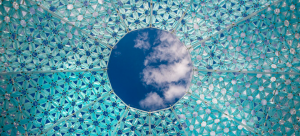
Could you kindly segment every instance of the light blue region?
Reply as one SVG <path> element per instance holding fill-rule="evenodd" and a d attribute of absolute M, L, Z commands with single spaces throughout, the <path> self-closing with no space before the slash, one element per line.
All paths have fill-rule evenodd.
<path fill-rule="evenodd" d="M 269 1 L 265 0 L 237 1 L 171 1 L 155 0 L 149 1 L 127 0 L 82 0 L 61 1 L 57 0 L 37 1 L 22 0 L 8 1 L 2 0 L 0 4 L 0 107 L 0 135 L 7 135 L 136 135 L 140 136 L 145 135 L 287 135 L 300 135 L 299 130 L 300 107 L 299 98 L 300 80 L 299 75 L 289 74 L 258 74 L 252 73 L 218 72 L 218 70 L 242 70 L 262 72 L 276 72 L 299 73 L 300 67 L 299 25 L 300 21 L 300 2 L 295 0 Z M 131 31 L 146 27 L 152 27 L 173 32 L 189 48 L 195 70 L 190 89 L 183 98 L 169 108 L 152 112 L 144 112 L 128 106 L 115 95 L 111 87 L 106 70 L 112 46 L 116 44 L 124 35 Z M 58 72 L 61 70 L 75 70 L 72 72 Z M 47 73 L 41 71 L 57 70 Z M 204 70 L 216 70 L 211 73 Z"/>

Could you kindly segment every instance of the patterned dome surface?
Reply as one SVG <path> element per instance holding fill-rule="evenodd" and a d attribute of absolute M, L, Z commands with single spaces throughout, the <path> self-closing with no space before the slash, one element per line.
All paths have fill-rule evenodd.
<path fill-rule="evenodd" d="M 121 135 L 153 136 L 166 135 L 293 135 L 299 136 L 300 103 L 300 42 L 300 2 L 296 0 L 251 0 L 247 1 L 239 0 L 130 0 L 36 0 L 0 0 L 0 85 L 0 135 L 106 135 L 110 136 Z M 183 98 L 169 108 L 152 112 L 148 112 L 135 109 L 125 104 L 113 91 L 106 70 L 109 58 L 114 45 L 125 35 L 131 31 L 147 27 L 156 28 L 172 32 L 187 46 L 190 52 L 194 68 L 194 73 L 189 90 Z"/>

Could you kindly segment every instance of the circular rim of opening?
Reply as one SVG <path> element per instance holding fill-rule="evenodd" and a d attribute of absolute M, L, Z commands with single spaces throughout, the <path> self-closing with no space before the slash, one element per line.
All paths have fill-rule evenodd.
<path fill-rule="evenodd" d="M 191 57 L 191 53 L 188 47 L 181 41 L 180 41 L 179 37 L 175 35 L 172 31 L 163 30 L 158 28 L 154 28 L 148 27 L 146 28 L 136 29 L 128 32 L 119 40 L 113 45 L 108 57 L 109 57 L 107 63 L 107 67 L 108 67 L 110 59 L 111 54 L 114 49 L 115 45 L 117 45 L 121 39 L 122 39 L 129 33 L 134 32 L 132 31 L 137 31 L 145 29 L 156 29 L 158 30 L 167 32 L 175 36 L 183 45 L 186 49 L 188 53 L 188 56 L 192 64 L 192 71 L 190 75 L 189 84 L 186 85 L 188 86 L 187 89 L 185 91 L 184 95 L 180 98 L 173 104 L 168 106 L 169 107 L 159 109 L 157 110 L 151 111 L 147 111 L 140 109 L 132 107 L 125 102 L 116 94 L 110 81 L 109 75 L 107 71 L 107 74 L 108 80 L 113 92 L 121 101 L 123 103 L 127 106 L 125 107 L 131 108 L 137 110 L 141 112 L 153 113 L 165 110 L 170 109 L 178 104 L 178 102 L 182 100 L 186 95 L 188 95 L 189 90 L 191 86 L 191 82 L 193 79 L 194 71 L 194 67 L 193 62 Z"/>

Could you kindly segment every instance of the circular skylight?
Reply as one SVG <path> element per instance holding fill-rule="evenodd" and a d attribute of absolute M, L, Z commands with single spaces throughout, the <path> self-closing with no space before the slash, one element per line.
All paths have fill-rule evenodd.
<path fill-rule="evenodd" d="M 156 29 L 147 28 L 134 31 L 129 33 L 124 37 L 115 45 L 111 55 L 108 67 L 108 75 L 114 91 L 126 104 L 132 107 L 147 111 L 151 110 L 152 111 L 168 107 L 178 101 L 186 92 L 191 79 L 192 69 L 192 65 L 189 53 L 184 45 L 180 41 L 179 39 L 169 32 Z"/>

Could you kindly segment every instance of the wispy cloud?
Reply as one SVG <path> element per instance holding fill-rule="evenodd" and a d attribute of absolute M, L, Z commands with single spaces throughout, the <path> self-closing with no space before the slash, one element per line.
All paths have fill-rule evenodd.
<path fill-rule="evenodd" d="M 164 102 L 164 101 L 156 92 L 152 92 L 147 94 L 145 99 L 141 100 L 139 103 L 141 107 L 153 110 L 156 110 L 157 108 L 161 108 L 165 107 Z"/>
<path fill-rule="evenodd" d="M 178 98 L 184 95 L 185 92 L 188 87 L 190 76 L 191 78 L 192 65 L 186 49 L 182 43 L 173 35 L 167 32 L 161 31 L 158 35 L 159 38 L 155 40 L 155 44 L 159 44 L 155 48 L 154 46 L 152 54 L 151 52 L 149 56 L 147 56 L 144 62 L 145 68 L 142 74 L 143 80 L 146 85 L 151 85 L 155 86 L 163 92 L 163 98 L 159 97 L 153 97 L 154 93 L 152 92 L 147 95 L 145 99 L 140 102 L 140 106 L 145 106 L 153 108 L 157 105 L 166 105 L 173 102 Z M 155 63 L 158 62 L 167 62 L 156 67 L 151 65 L 151 63 Z M 153 100 L 151 102 L 148 100 Z"/>
<path fill-rule="evenodd" d="M 157 68 L 150 66 L 146 66 L 146 67 L 143 71 L 143 80 L 147 85 L 152 84 L 164 84 L 174 82 L 176 82 L 180 80 L 187 80 L 189 77 L 189 71 L 191 70 L 190 61 L 187 59 L 181 59 L 180 61 L 165 65 L 161 65 Z"/>
<path fill-rule="evenodd" d="M 186 86 L 183 85 L 169 84 L 168 88 L 164 91 L 164 95 L 165 101 L 170 102 L 174 102 L 176 97 L 177 98 L 178 98 L 183 96 L 185 92 L 186 88 L 187 90 Z"/>
<path fill-rule="evenodd" d="M 115 57 L 121 55 L 121 52 L 120 51 L 116 51 L 115 53 L 114 51 L 114 55 Z"/>
<path fill-rule="evenodd" d="M 163 61 L 167 61 L 171 63 L 175 61 L 178 61 L 185 58 L 188 58 L 188 53 L 186 49 L 179 39 L 178 39 L 173 35 L 169 33 L 162 31 L 159 33 L 158 34 L 158 38 L 156 39 L 154 43 L 156 43 L 160 44 L 153 49 L 154 51 L 148 56 L 147 57 L 145 61 L 152 62 Z"/>
<path fill-rule="evenodd" d="M 144 32 L 140 34 L 139 33 L 136 39 L 134 40 L 135 44 L 134 46 L 135 48 L 144 49 L 149 49 L 150 47 L 149 39 L 148 36 L 148 32 Z"/>

